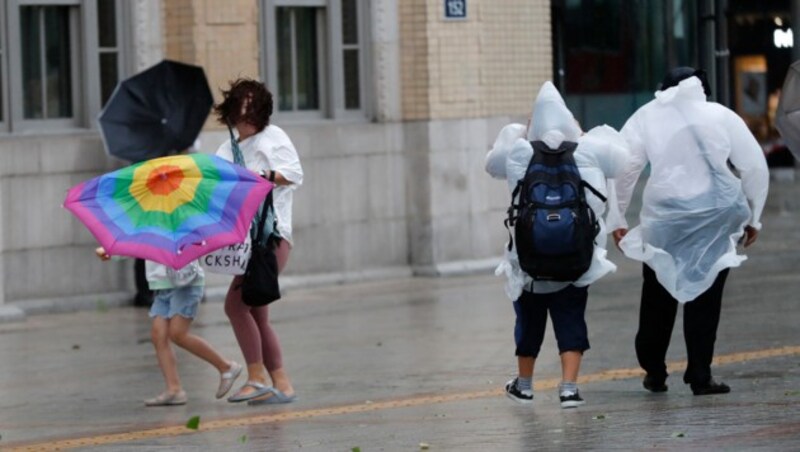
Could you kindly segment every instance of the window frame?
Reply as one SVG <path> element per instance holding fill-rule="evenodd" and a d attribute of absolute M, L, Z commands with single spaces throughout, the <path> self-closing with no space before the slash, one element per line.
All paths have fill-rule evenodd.
<path fill-rule="evenodd" d="M 356 0 L 356 16 L 358 36 L 359 109 L 345 109 L 345 103 L 343 42 L 341 16 L 342 12 L 341 0 L 260 0 L 260 69 L 262 78 L 273 93 L 278 88 L 277 59 L 277 36 L 276 9 L 280 7 L 308 7 L 321 8 L 322 20 L 320 25 L 318 16 L 318 38 L 320 55 L 318 56 L 320 103 L 320 109 L 309 111 L 293 111 L 279 110 L 277 99 L 275 99 L 274 115 L 284 121 L 297 122 L 317 120 L 366 120 L 371 110 L 366 101 L 368 75 L 367 70 L 368 48 L 367 35 L 368 1 Z"/>
<path fill-rule="evenodd" d="M 100 66 L 99 62 L 100 54 L 97 9 L 97 0 L 7 0 L 0 9 L 0 36 L 3 52 L 0 58 L 0 76 L 2 80 L 2 106 L 3 116 L 0 120 L 0 134 L 60 133 L 81 130 L 97 130 L 96 118 L 101 110 Z M 54 119 L 25 119 L 22 92 L 22 58 L 20 12 L 21 6 L 70 6 L 69 18 L 70 28 L 70 68 L 73 110 L 71 117 Z M 117 37 L 117 82 L 125 79 L 132 69 L 129 61 L 131 40 L 130 27 L 125 21 L 131 14 L 131 5 L 125 0 L 113 0 L 115 4 L 115 29 Z M 9 47 L 9 42 L 18 44 Z"/>
<path fill-rule="evenodd" d="M 51 2 L 35 0 L 9 0 L 7 19 L 9 41 L 19 43 L 8 48 L 9 74 L 9 99 L 11 114 L 9 118 L 15 132 L 26 132 L 39 129 L 61 129 L 78 127 L 83 113 L 82 90 L 80 73 L 84 60 L 80 47 L 81 42 L 80 21 L 81 5 L 79 0 L 58 0 Z M 48 119 L 25 119 L 24 112 L 21 35 L 20 8 L 30 6 L 65 6 L 70 7 L 68 13 L 70 44 L 70 63 L 72 116 L 68 118 Z"/>
<path fill-rule="evenodd" d="M 8 87 L 9 79 L 7 71 L 7 67 L 8 49 L 6 37 L 7 35 L 6 8 L 0 7 L 0 113 L 2 113 L 0 120 L 0 133 L 6 133 L 9 129 L 9 107 L 8 109 L 10 91 Z"/>

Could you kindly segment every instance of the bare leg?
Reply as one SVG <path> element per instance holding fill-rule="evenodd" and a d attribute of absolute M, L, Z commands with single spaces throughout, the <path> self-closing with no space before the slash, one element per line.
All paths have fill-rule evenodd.
<path fill-rule="evenodd" d="M 163 375 L 168 393 L 173 394 L 180 392 L 182 388 L 177 369 L 177 362 L 173 351 L 169 343 L 169 320 L 162 317 L 154 317 L 151 332 L 151 338 L 154 345 L 159 365 Z"/>
<path fill-rule="evenodd" d="M 176 314 L 169 322 L 169 338 L 177 345 L 214 366 L 220 373 L 230 370 L 232 363 L 221 356 L 207 341 L 200 337 L 190 333 L 189 330 L 192 320 Z"/>
<path fill-rule="evenodd" d="M 285 395 L 290 396 L 294 394 L 294 390 L 288 377 L 288 376 L 283 368 L 279 368 L 268 372 L 274 387 L 284 393 Z"/>
<path fill-rule="evenodd" d="M 582 358 L 582 353 L 577 351 L 566 351 L 560 354 L 562 366 L 562 381 L 571 382 L 577 382 L 578 375 Z"/>
<path fill-rule="evenodd" d="M 248 381 L 258 382 L 263 384 L 267 384 L 267 373 L 262 363 L 258 362 L 259 363 L 249 364 L 247 365 L 248 377 Z M 254 390 L 247 388 L 241 393 L 246 394 Z"/>
<path fill-rule="evenodd" d="M 269 307 L 265 306 L 251 311 L 259 327 L 262 340 L 262 351 L 264 364 L 272 382 L 272 385 L 287 396 L 291 396 L 295 393 L 290 380 L 282 364 L 282 353 L 279 341 L 273 329 L 269 323 Z M 291 250 L 291 246 L 286 240 L 282 240 L 275 251 L 279 269 L 279 274 L 286 267 Z M 268 394 L 258 399 L 270 398 L 273 394 Z"/>
<path fill-rule="evenodd" d="M 531 357 L 518 356 L 518 369 L 519 377 L 524 378 L 532 378 L 534 369 L 535 362 L 535 358 Z"/>

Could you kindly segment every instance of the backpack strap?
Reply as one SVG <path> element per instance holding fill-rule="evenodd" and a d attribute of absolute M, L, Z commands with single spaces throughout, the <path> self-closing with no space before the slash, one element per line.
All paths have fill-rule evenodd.
<path fill-rule="evenodd" d="M 504 221 L 504 225 L 507 230 L 509 236 L 508 251 L 511 251 L 513 247 L 513 237 L 510 231 L 510 227 L 514 227 L 517 217 L 516 213 L 519 208 L 519 204 L 515 204 L 515 200 L 519 194 L 522 188 L 523 184 L 523 180 L 519 180 L 515 188 L 512 193 L 511 199 L 511 203 L 507 211 L 507 217 Z"/>
<path fill-rule="evenodd" d="M 588 188 L 591 192 L 603 202 L 605 203 L 608 199 L 590 184 L 584 180 L 581 180 L 581 184 L 584 188 Z"/>

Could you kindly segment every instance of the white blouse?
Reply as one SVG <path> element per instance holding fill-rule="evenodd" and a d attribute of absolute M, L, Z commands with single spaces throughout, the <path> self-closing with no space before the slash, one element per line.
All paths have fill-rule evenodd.
<path fill-rule="evenodd" d="M 273 189 L 273 201 L 278 223 L 277 229 L 283 238 L 292 243 L 292 213 L 293 191 L 303 183 L 303 172 L 296 149 L 287 134 L 280 127 L 273 125 L 268 125 L 264 130 L 240 142 L 239 147 L 243 155 L 246 167 L 250 170 L 256 172 L 274 170 L 280 174 L 292 184 L 277 186 Z M 217 148 L 216 155 L 229 161 L 233 161 L 230 140 L 226 140 Z"/>

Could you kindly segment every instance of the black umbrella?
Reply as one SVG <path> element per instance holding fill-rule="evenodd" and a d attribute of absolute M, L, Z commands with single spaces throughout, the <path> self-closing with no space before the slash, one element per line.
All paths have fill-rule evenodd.
<path fill-rule="evenodd" d="M 195 140 L 206 120 L 213 102 L 213 98 L 202 67 L 165 60 L 119 83 L 98 118 L 106 150 L 113 156 L 133 162 L 137 162 L 166 155 L 189 148 Z"/>

